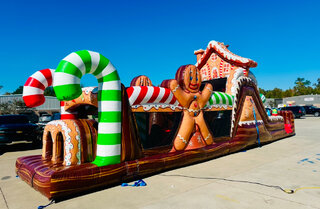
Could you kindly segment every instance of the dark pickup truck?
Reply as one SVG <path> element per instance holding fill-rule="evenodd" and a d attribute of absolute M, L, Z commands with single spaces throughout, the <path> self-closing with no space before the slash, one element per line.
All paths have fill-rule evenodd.
<path fill-rule="evenodd" d="M 292 111 L 292 112 L 294 116 L 294 118 L 300 118 L 306 114 L 306 113 L 305 109 L 301 106 L 288 106 L 280 108 L 280 110 L 288 110 Z"/>
<path fill-rule="evenodd" d="M 306 114 L 311 114 L 315 116 L 315 117 L 319 117 L 320 115 L 320 108 L 318 108 L 314 106 L 303 106 L 306 111 Z"/>
<path fill-rule="evenodd" d="M 28 118 L 26 116 L 22 115 L 0 115 L 0 144 L 3 144 L 10 143 L 14 141 L 31 141 L 36 144 L 40 142 L 41 138 L 39 138 L 39 129 L 38 125 L 29 122 Z"/>

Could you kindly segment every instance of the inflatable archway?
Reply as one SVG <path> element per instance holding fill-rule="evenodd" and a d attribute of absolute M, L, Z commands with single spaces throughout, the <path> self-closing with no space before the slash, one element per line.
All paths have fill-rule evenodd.
<path fill-rule="evenodd" d="M 59 64 L 54 75 L 54 89 L 59 100 L 71 100 L 79 97 L 81 93 L 80 80 L 83 75 L 87 74 L 91 74 L 95 76 L 99 82 L 98 93 L 98 130 L 97 155 L 93 163 L 99 166 L 120 163 L 121 139 L 121 84 L 117 71 L 108 59 L 98 53 L 85 50 L 72 53 L 63 59 Z"/>

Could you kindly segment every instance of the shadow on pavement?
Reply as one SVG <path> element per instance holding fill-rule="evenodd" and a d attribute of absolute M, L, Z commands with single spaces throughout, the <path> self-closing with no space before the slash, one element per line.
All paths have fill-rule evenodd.
<path fill-rule="evenodd" d="M 42 144 L 34 144 L 31 142 L 23 142 L 19 143 L 14 143 L 10 144 L 0 145 L 0 156 L 5 153 L 9 152 L 24 151 L 31 150 L 40 149 L 42 148 Z"/>

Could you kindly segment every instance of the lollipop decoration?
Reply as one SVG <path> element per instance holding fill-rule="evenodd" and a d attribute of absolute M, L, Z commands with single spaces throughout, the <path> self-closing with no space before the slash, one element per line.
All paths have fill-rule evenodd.
<path fill-rule="evenodd" d="M 99 166 L 103 166 L 113 164 L 120 163 L 121 147 L 121 85 L 117 70 L 114 67 L 109 60 L 99 53 L 86 50 L 82 50 L 70 54 L 61 61 L 58 66 L 54 75 L 54 88 L 56 95 L 59 100 L 71 100 L 77 98 L 82 92 L 80 85 L 80 80 L 84 74 L 93 74 L 97 79 L 99 84 L 98 91 L 98 130 L 97 155 L 93 163 Z"/>

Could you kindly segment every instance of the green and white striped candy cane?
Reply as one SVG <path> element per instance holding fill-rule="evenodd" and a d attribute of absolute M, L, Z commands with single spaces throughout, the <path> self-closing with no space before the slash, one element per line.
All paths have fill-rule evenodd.
<path fill-rule="evenodd" d="M 121 82 L 117 71 L 108 59 L 99 53 L 86 50 L 82 50 L 70 54 L 60 62 L 54 74 L 54 90 L 58 99 L 68 101 L 76 98 L 80 96 L 82 92 L 80 85 L 80 80 L 84 74 L 93 74 L 97 79 L 99 84 L 98 91 L 98 123 L 97 155 L 93 163 L 99 166 L 103 166 L 120 163 L 121 151 Z"/>

